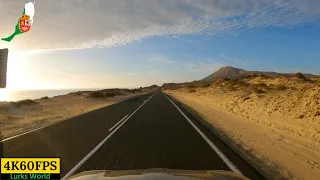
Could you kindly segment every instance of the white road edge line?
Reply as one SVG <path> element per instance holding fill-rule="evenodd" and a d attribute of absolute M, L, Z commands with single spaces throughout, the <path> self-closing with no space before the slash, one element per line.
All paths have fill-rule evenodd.
<path fill-rule="evenodd" d="M 118 123 L 119 124 L 126 119 L 127 116 L 128 118 L 128 115 L 127 115 L 124 117 L 112 127 L 108 130 L 111 131 L 116 127 L 117 127 Z"/>
<path fill-rule="evenodd" d="M 167 96 L 165 93 L 163 93 L 167 98 L 179 111 L 187 120 L 195 129 L 202 137 L 208 144 L 218 155 L 232 171 L 241 175 L 243 175 L 242 174 L 238 168 L 220 151 L 217 146 L 216 147 L 202 131 L 201 133 L 201 130 L 186 116 L 173 101 L 169 98 Z"/>
<path fill-rule="evenodd" d="M 92 155 L 108 140 L 121 126 L 127 122 L 130 118 L 131 117 L 145 104 L 156 94 L 153 94 L 152 96 L 147 99 L 147 101 L 146 101 L 140 106 L 124 121 L 113 131 L 103 140 L 92 150 L 78 163 L 62 178 L 62 180 L 66 180 L 66 179 L 77 171 Z"/>
<path fill-rule="evenodd" d="M 63 119 L 59 121 L 51 123 L 49 123 L 45 125 L 38 127 L 34 129 L 32 129 L 26 132 L 24 132 L 20 134 L 15 135 L 2 140 L 0 138 L 0 142 L 4 142 L 9 140 L 12 139 L 22 136 L 26 134 L 28 134 L 35 131 L 48 127 L 52 125 L 53 125 L 64 122 L 64 121 L 69 120 L 73 118 L 75 118 L 88 113 L 92 113 L 91 112 L 99 110 L 109 106 L 109 105 L 104 107 L 103 107 L 90 111 L 80 114 L 66 118 Z M 111 105 L 117 104 L 122 102 L 136 98 L 140 96 L 144 95 L 146 94 L 142 94 L 140 95 L 134 96 L 127 99 L 122 100 L 116 103 L 112 104 Z"/>

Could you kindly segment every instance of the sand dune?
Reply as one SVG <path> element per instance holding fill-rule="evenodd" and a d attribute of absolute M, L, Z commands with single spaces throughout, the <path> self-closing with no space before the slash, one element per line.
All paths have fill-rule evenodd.
<path fill-rule="evenodd" d="M 223 79 L 216 80 L 210 84 L 203 85 L 195 83 L 184 84 L 183 86 L 173 85 L 165 88 L 168 93 L 186 105 L 198 112 L 204 119 L 208 121 L 239 150 L 239 152 L 247 157 L 266 174 L 272 179 L 319 179 L 320 175 L 320 86 L 319 79 L 315 77 L 310 81 L 299 74 L 288 77 L 253 77 L 241 78 L 233 80 Z"/>

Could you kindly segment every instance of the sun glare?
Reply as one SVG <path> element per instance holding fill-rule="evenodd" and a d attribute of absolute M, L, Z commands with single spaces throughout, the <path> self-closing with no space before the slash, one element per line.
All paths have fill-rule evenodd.
<path fill-rule="evenodd" d="M 27 76 L 26 69 L 26 63 L 24 62 L 25 58 L 25 54 L 24 53 L 14 52 L 9 52 L 8 59 L 7 79 L 7 90 L 14 90 L 27 88 L 27 86 L 25 86 Z"/>
<path fill-rule="evenodd" d="M 9 101 L 9 90 L 5 89 L 0 89 L 0 101 Z"/>

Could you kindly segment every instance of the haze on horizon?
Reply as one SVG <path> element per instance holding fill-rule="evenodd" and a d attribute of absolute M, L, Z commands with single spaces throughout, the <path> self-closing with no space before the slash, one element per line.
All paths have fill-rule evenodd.
<path fill-rule="evenodd" d="M 320 75 L 320 9 L 320 1 L 316 0 L 305 1 L 299 0 L 262 0 L 258 1 L 244 0 L 206 0 L 200 1 L 178 0 L 165 0 L 131 1 L 121 0 L 99 1 L 72 0 L 68 1 L 54 0 L 50 1 L 35 1 L 35 14 L 33 27 L 30 32 L 18 36 L 10 43 L 0 42 L 0 48 L 9 48 L 7 90 L 40 89 L 69 89 L 86 88 L 137 87 L 170 82 L 183 82 L 201 79 L 224 66 L 232 66 L 248 70 L 254 70 L 284 72 L 302 72 Z M 0 36 L 4 37 L 12 33 L 26 1 L 22 0 L 0 0 L 0 14 L 3 18 L 0 32 Z"/>

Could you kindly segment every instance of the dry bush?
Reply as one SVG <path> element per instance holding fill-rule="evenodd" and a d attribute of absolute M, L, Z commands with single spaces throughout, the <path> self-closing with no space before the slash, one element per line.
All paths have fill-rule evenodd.
<path fill-rule="evenodd" d="M 82 95 L 82 92 L 86 93 L 88 91 L 81 91 L 83 92 L 79 91 L 77 92 L 73 92 L 69 93 L 69 95 L 80 96 Z"/>
<path fill-rule="evenodd" d="M 186 87 L 189 88 L 196 88 L 196 85 L 193 83 L 188 84 Z"/>
<path fill-rule="evenodd" d="M 18 103 L 21 107 L 22 105 L 29 106 L 39 104 L 38 102 L 28 99 L 24 99 L 26 100 L 17 101 L 17 105 Z"/>
<path fill-rule="evenodd" d="M 287 89 L 288 88 L 284 85 L 278 85 L 280 86 L 276 86 L 275 89 L 279 91 L 283 91 Z"/>
<path fill-rule="evenodd" d="M 264 88 L 268 88 L 268 85 L 264 83 L 259 83 L 258 86 Z"/>
<path fill-rule="evenodd" d="M 190 89 L 189 88 L 188 93 L 193 93 L 197 91 L 194 89 Z"/>
<path fill-rule="evenodd" d="M 92 91 L 94 92 L 89 93 L 88 97 L 91 98 L 105 98 L 104 94 L 100 91 Z"/>
<path fill-rule="evenodd" d="M 244 82 L 240 82 L 239 84 L 244 87 L 249 87 L 251 85 L 248 83 Z"/>
<path fill-rule="evenodd" d="M 266 93 L 266 92 L 260 89 L 253 89 L 253 92 L 257 94 L 259 94 Z"/>
<path fill-rule="evenodd" d="M 142 88 L 141 87 L 138 89 L 133 89 L 134 93 L 141 93 L 142 92 Z"/>
<path fill-rule="evenodd" d="M 8 102 L 8 103 L 1 105 L 0 106 L 0 112 L 3 111 L 5 112 L 10 110 L 11 109 L 17 109 L 21 107 L 21 104 L 19 104 L 16 102 Z"/>
<path fill-rule="evenodd" d="M 122 90 L 130 93 L 135 93 L 135 90 L 128 89 L 124 89 Z"/>
<path fill-rule="evenodd" d="M 309 79 L 305 77 L 302 73 L 299 72 L 295 74 L 294 73 L 293 77 L 303 80 L 308 81 Z"/>
<path fill-rule="evenodd" d="M 228 78 L 219 78 L 221 79 L 217 79 L 214 83 L 214 84 L 219 86 L 223 84 L 221 83 L 224 83 L 230 81 L 230 79 Z"/>
<path fill-rule="evenodd" d="M 251 85 L 249 83 L 241 82 L 239 82 L 238 85 L 240 88 L 247 88 Z"/>
<path fill-rule="evenodd" d="M 262 89 L 264 89 L 264 85 L 256 84 L 252 84 L 251 83 L 250 88 L 254 93 L 258 94 L 267 93 Z"/>
<path fill-rule="evenodd" d="M 228 80 L 228 85 L 231 86 L 237 85 L 239 82 L 239 80 L 237 79 L 233 79 L 229 81 Z"/>
<path fill-rule="evenodd" d="M 182 87 L 176 85 L 168 87 L 168 89 L 175 90 L 180 89 Z"/>
<path fill-rule="evenodd" d="M 42 100 L 44 100 L 51 99 L 47 96 L 44 97 L 39 98 Z"/>
<path fill-rule="evenodd" d="M 259 74 L 259 77 L 264 78 L 266 78 L 269 77 L 264 74 Z"/>
<path fill-rule="evenodd" d="M 199 82 L 198 86 L 204 88 L 210 87 L 211 85 L 211 83 L 207 82 Z"/>
<path fill-rule="evenodd" d="M 111 92 L 107 92 L 103 95 L 106 97 L 113 97 L 119 95 L 117 93 Z"/>
<path fill-rule="evenodd" d="M 249 74 L 243 77 L 246 79 L 250 79 L 254 76 Z"/>

